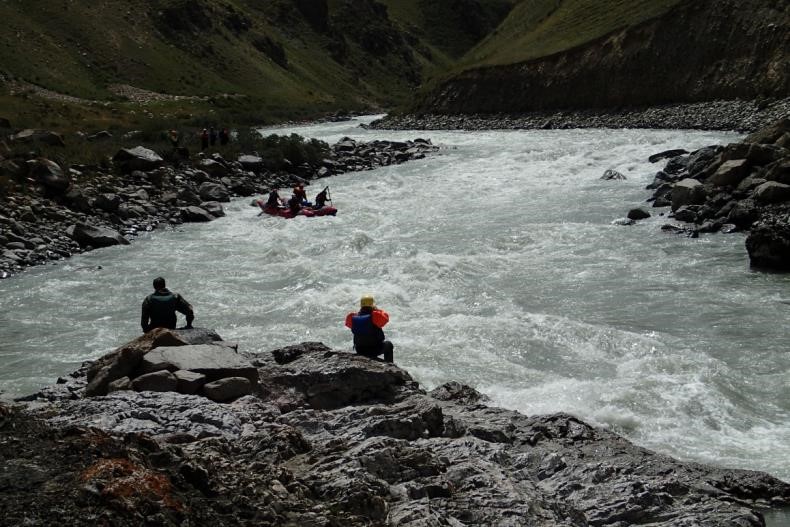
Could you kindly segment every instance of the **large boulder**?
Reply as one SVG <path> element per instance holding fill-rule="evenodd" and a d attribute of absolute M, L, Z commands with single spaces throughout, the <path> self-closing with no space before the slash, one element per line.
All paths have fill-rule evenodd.
<path fill-rule="evenodd" d="M 678 182 L 671 191 L 671 206 L 674 211 L 685 205 L 696 204 L 700 204 L 704 203 L 706 194 L 701 182 L 695 179 L 687 178 Z"/>
<path fill-rule="evenodd" d="M 285 354 L 278 350 L 272 351 L 273 359 L 278 362 L 289 361 L 276 368 L 269 368 L 263 373 L 262 382 L 271 392 L 276 393 L 285 391 L 298 394 L 304 404 L 316 409 L 329 409 L 338 408 L 351 404 L 361 404 L 373 401 L 395 401 L 404 388 L 416 385 L 408 373 L 391 364 L 377 361 L 359 355 L 335 352 L 318 343 L 303 343 L 303 351 L 291 346 Z"/>
<path fill-rule="evenodd" d="M 226 187 L 220 183 L 208 182 L 208 181 L 201 184 L 198 189 L 198 194 L 204 201 L 223 202 L 230 202 L 230 195 Z"/>
<path fill-rule="evenodd" d="M 118 232 L 109 228 L 92 226 L 84 223 L 77 223 L 71 232 L 71 237 L 83 247 L 90 246 L 94 248 L 108 247 L 115 245 L 128 245 L 130 242 Z"/>
<path fill-rule="evenodd" d="M 718 186 L 736 186 L 745 178 L 749 175 L 749 161 L 745 159 L 738 159 L 734 160 L 725 161 L 707 181 L 712 184 Z"/>
<path fill-rule="evenodd" d="M 180 208 L 183 221 L 188 222 L 208 222 L 214 220 L 215 216 L 201 207 L 195 206 L 189 206 Z"/>
<path fill-rule="evenodd" d="M 774 181 L 767 181 L 756 188 L 754 192 L 755 199 L 763 203 L 780 203 L 790 201 L 790 185 L 788 185 Z"/>
<path fill-rule="evenodd" d="M 164 164 L 164 160 L 154 151 L 141 146 L 130 149 L 122 149 L 113 157 L 113 161 L 117 164 L 123 172 L 128 173 L 137 170 L 144 172 L 150 171 L 160 167 Z"/>
<path fill-rule="evenodd" d="M 778 222 L 759 224 L 753 228 L 746 240 L 746 246 L 749 256 L 750 262 L 753 267 L 779 271 L 790 271 L 790 224 Z"/>
<path fill-rule="evenodd" d="M 215 160 L 211 159 L 202 159 L 199 164 L 198 167 L 203 171 L 209 175 L 214 178 L 219 178 L 224 177 L 228 175 L 229 171 L 226 165 Z"/>
<path fill-rule="evenodd" d="M 61 167 L 56 163 L 50 160 L 43 158 L 39 158 L 27 162 L 30 176 L 38 183 L 50 190 L 60 193 L 64 192 L 71 186 L 71 179 L 69 175 L 63 171 Z"/>
<path fill-rule="evenodd" d="M 202 344 L 204 345 L 191 345 L 176 347 L 163 347 L 155 349 L 146 354 L 140 365 L 140 371 L 145 373 L 164 370 L 175 372 L 179 370 L 190 371 L 204 375 L 209 382 L 229 377 L 243 377 L 247 379 L 254 385 L 258 383 L 258 371 L 250 362 L 230 348 L 224 346 Z"/>
<path fill-rule="evenodd" d="M 206 211 L 213 216 L 217 218 L 225 216 L 225 212 L 222 206 L 219 202 L 215 201 L 208 201 L 200 204 L 200 208 Z"/>
<path fill-rule="evenodd" d="M 238 158 L 238 161 L 242 166 L 245 170 L 256 172 L 260 172 L 265 170 L 265 163 L 262 157 L 251 155 L 243 155 Z"/>

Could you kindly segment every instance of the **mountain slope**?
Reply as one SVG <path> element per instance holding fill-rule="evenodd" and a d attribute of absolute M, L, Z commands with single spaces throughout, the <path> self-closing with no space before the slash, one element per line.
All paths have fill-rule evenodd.
<path fill-rule="evenodd" d="M 408 99 L 409 93 L 437 68 L 444 68 L 479 41 L 505 17 L 512 4 L 511 0 L 411 0 L 378 2 L 374 0 L 105 0 L 6 0 L 0 3 L 0 71 L 4 78 L 18 80 L 65 95 L 99 101 L 122 101 L 127 86 L 169 95 L 217 98 L 224 94 L 252 99 L 261 111 L 285 115 L 296 110 L 356 109 L 391 105 Z M 440 15 L 457 11 L 458 6 L 467 6 L 465 19 Z M 434 20 L 429 28 L 425 20 Z"/>
<path fill-rule="evenodd" d="M 782 97 L 790 95 L 790 71 L 787 67 L 787 51 L 790 47 L 790 3 L 767 0 L 751 0 L 747 6 L 735 0 L 632 0 L 526 0 L 515 8 L 498 30 L 469 53 L 456 73 L 435 84 L 411 109 L 416 111 L 436 113 L 508 113 L 575 108 L 605 108 L 737 98 Z"/>

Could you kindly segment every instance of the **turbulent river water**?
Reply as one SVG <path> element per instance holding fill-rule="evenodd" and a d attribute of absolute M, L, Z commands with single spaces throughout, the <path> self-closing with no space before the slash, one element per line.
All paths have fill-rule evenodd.
<path fill-rule="evenodd" d="M 564 411 L 623 433 L 638 444 L 684 459 L 765 471 L 790 481 L 790 334 L 785 327 L 790 311 L 790 276 L 750 272 L 743 235 L 704 235 L 695 240 L 660 232 L 667 219 L 656 216 L 629 228 L 611 223 L 649 196 L 644 188 L 659 168 L 646 162 L 648 155 L 667 149 L 731 142 L 739 136 L 722 132 L 602 130 L 456 132 L 388 132 L 361 129 L 358 121 L 278 130 L 334 141 L 346 135 L 363 140 L 429 137 L 443 148 L 435 155 L 399 166 L 342 175 L 313 183 L 310 195 L 328 183 L 338 217 L 288 220 L 258 216 L 246 198 L 227 205 L 227 217 L 211 223 L 154 231 L 128 246 L 95 251 L 0 282 L 0 388 L 6 397 L 28 393 L 139 334 L 139 309 L 154 277 L 161 275 L 196 307 L 196 325 L 212 328 L 247 351 L 263 351 L 308 340 L 350 350 L 350 336 L 341 321 L 367 291 L 392 315 L 387 334 L 395 344 L 395 359 L 428 389 L 452 379 L 467 383 L 490 395 L 496 404 L 531 414 Z M 626 181 L 604 181 L 599 178 L 610 167 L 627 175 Z"/>

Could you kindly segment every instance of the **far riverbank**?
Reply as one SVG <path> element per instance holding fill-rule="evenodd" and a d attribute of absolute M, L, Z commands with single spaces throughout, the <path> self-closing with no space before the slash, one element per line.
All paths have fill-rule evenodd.
<path fill-rule="evenodd" d="M 639 108 L 564 110 L 553 112 L 534 112 L 526 114 L 510 115 L 497 114 L 443 115 L 432 114 L 418 115 L 389 115 L 370 124 L 370 128 L 393 130 L 487 130 L 600 128 L 718 130 L 752 132 L 790 115 L 790 98 L 774 100 L 743 100 L 715 101 L 685 104 L 676 104 Z"/>

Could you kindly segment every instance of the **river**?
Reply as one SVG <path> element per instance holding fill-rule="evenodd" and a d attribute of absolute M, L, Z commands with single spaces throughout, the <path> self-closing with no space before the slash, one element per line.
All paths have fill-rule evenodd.
<path fill-rule="evenodd" d="M 0 388 L 6 397 L 29 393 L 139 334 L 139 309 L 154 277 L 161 275 L 196 307 L 196 325 L 213 328 L 248 351 L 263 351 L 312 339 L 348 351 L 351 340 L 341 321 L 367 291 L 392 315 L 387 334 L 395 344 L 395 360 L 428 389 L 450 380 L 462 381 L 489 395 L 495 404 L 528 413 L 568 412 L 621 433 L 640 445 L 684 459 L 768 472 L 790 481 L 790 336 L 785 325 L 790 312 L 790 276 L 750 271 L 742 234 L 704 235 L 695 240 L 661 232 L 668 219 L 656 216 L 628 228 L 611 223 L 649 196 L 645 188 L 659 167 L 645 161 L 650 154 L 676 147 L 690 148 L 735 141 L 737 134 L 718 132 L 624 130 L 445 132 L 388 132 L 361 129 L 356 121 L 266 131 L 295 132 L 333 142 L 346 135 L 363 140 L 429 137 L 443 148 L 435 155 L 399 166 L 342 175 L 313 183 L 308 194 L 328 183 L 338 217 L 288 220 L 258 216 L 245 198 L 227 205 L 227 217 L 211 223 L 157 230 L 126 246 L 96 251 L 0 281 Z M 628 176 L 626 181 L 604 181 L 599 178 L 610 167 Z"/>

